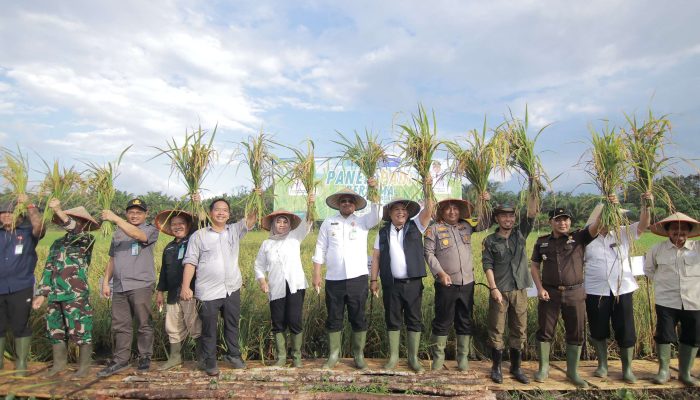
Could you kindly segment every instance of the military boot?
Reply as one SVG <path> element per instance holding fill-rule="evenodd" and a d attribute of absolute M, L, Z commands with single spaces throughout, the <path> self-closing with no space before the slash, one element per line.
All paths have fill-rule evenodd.
<path fill-rule="evenodd" d="M 431 338 L 432 361 L 431 370 L 433 371 L 440 370 L 443 368 L 445 357 L 445 349 L 447 341 L 447 336 L 440 336 L 432 335 Z"/>
<path fill-rule="evenodd" d="M 364 349 L 366 341 L 366 331 L 362 331 L 360 332 L 353 332 L 352 337 L 352 349 L 354 361 L 356 368 L 361 369 L 366 369 L 367 365 L 364 359 Z"/>
<path fill-rule="evenodd" d="M 21 377 L 26 376 L 28 372 L 27 368 L 27 364 L 30 350 L 31 341 L 31 337 L 29 336 L 27 337 L 15 338 L 15 349 L 17 355 L 15 365 L 15 376 Z"/>
<path fill-rule="evenodd" d="M 181 357 L 182 341 L 177 343 L 170 343 L 170 351 L 168 357 L 168 361 L 164 365 L 159 368 L 159 370 L 167 370 L 175 367 L 182 364 L 182 355 Z"/>
<path fill-rule="evenodd" d="M 278 367 L 284 367 L 286 364 L 287 351 L 286 344 L 286 338 L 284 332 L 279 332 L 274 335 L 275 339 L 276 349 L 276 356 L 277 360 L 274 365 Z"/>
<path fill-rule="evenodd" d="M 657 344 L 657 354 L 659 362 L 659 367 L 658 374 L 651 380 L 656 384 L 662 384 L 668 381 L 670 377 L 669 368 L 671 348 L 671 344 Z"/>
<path fill-rule="evenodd" d="M 61 372 L 65 370 L 67 366 L 67 348 L 65 342 L 60 342 L 52 345 L 53 360 L 53 365 L 51 369 L 44 375 L 47 377 L 52 377 Z"/>
<path fill-rule="evenodd" d="M 456 358 L 458 366 L 458 371 L 466 371 L 468 368 L 468 357 L 470 348 L 471 336 L 467 335 L 457 335 L 457 351 Z"/>
<path fill-rule="evenodd" d="M 567 377 L 576 387 L 584 389 L 588 387 L 588 383 L 579 376 L 578 372 L 578 368 L 582 347 L 582 346 L 573 345 L 567 344 L 566 349 L 566 355 L 567 369 L 566 373 Z"/>
<path fill-rule="evenodd" d="M 298 368 L 302 367 L 302 352 L 303 338 L 303 334 L 301 331 L 300 333 L 291 335 L 292 339 L 292 360 L 294 368 Z"/>
<path fill-rule="evenodd" d="M 399 358 L 400 336 L 400 331 L 388 331 L 389 347 L 389 357 L 386 364 L 384 365 L 384 369 L 391 370 L 395 368 Z"/>
<path fill-rule="evenodd" d="M 593 345 L 596 351 L 598 363 L 597 367 L 594 373 L 594 376 L 602 378 L 606 378 L 608 374 L 608 365 L 607 342 L 605 339 L 599 340 L 591 338 L 590 341 Z"/>
<path fill-rule="evenodd" d="M 693 347 L 680 343 L 679 346 L 679 354 L 678 358 L 679 366 L 679 380 L 687 386 L 692 387 L 696 387 L 699 385 L 698 380 L 691 376 L 692 367 L 698 351 L 698 347 Z"/>
<path fill-rule="evenodd" d="M 413 371 L 418 372 L 423 372 L 424 370 L 423 366 L 422 366 L 418 357 L 418 352 L 420 345 L 421 336 L 421 332 L 417 332 L 407 331 L 407 357 L 409 366 Z"/>
<path fill-rule="evenodd" d="M 327 360 L 324 364 L 322 368 L 327 369 L 331 369 L 337 364 L 339 357 L 340 353 L 341 341 L 341 332 L 331 332 L 328 334 L 329 342 L 329 356 Z"/>
<path fill-rule="evenodd" d="M 92 362 L 92 344 L 83 344 L 79 346 L 79 367 L 75 374 L 73 374 L 73 378 L 81 378 L 85 377 L 89 373 Z"/>
<path fill-rule="evenodd" d="M 549 359 L 551 347 L 551 342 L 541 342 L 537 341 L 537 346 L 539 362 L 539 368 L 538 372 L 534 376 L 534 380 L 541 383 L 545 382 L 548 377 L 549 367 Z"/>
<path fill-rule="evenodd" d="M 628 347 L 626 348 L 621 348 L 620 353 L 623 375 L 623 380 L 627 383 L 636 383 L 637 379 L 633 373 L 632 368 L 632 362 L 634 355 L 634 347 Z"/>

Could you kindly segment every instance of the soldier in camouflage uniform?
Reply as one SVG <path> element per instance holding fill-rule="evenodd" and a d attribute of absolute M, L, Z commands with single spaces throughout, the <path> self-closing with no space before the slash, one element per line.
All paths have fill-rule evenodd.
<path fill-rule="evenodd" d="M 93 311 L 89 301 L 88 272 L 95 238 L 88 231 L 98 229 L 100 224 L 91 217 L 84 207 L 77 207 L 63 212 L 57 199 L 53 199 L 48 203 L 54 212 L 53 222 L 67 230 L 66 235 L 58 239 L 51 245 L 43 274 L 33 304 L 33 309 L 38 309 L 47 297 L 47 326 L 48 334 L 53 346 L 53 367 L 47 372 L 47 376 L 53 376 L 65 369 L 67 362 L 67 352 L 66 343 L 69 339 L 80 347 L 80 366 L 74 377 L 85 377 L 91 364 Z"/>

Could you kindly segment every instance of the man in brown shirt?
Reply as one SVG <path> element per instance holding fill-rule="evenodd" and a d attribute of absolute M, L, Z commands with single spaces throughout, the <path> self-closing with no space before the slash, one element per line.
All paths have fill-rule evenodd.
<path fill-rule="evenodd" d="M 577 370 L 584 336 L 585 302 L 586 295 L 583 285 L 583 271 L 585 247 L 598 235 L 599 218 L 592 224 L 581 230 L 570 232 L 571 222 L 570 213 L 562 208 L 555 208 L 549 214 L 552 233 L 538 238 L 534 247 L 531 259 L 531 273 L 538 292 L 538 320 L 539 328 L 536 335 L 540 360 L 539 369 L 534 378 L 538 382 L 543 382 L 548 378 L 550 348 L 560 311 L 564 322 L 566 336 L 567 376 L 577 387 L 586 388 L 588 383 L 580 377 Z"/>

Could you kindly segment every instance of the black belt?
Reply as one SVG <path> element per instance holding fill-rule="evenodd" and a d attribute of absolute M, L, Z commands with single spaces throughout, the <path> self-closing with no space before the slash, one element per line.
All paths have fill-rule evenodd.
<path fill-rule="evenodd" d="M 583 282 L 578 284 L 568 286 L 564 285 L 543 285 L 546 287 L 555 289 L 559 291 L 564 291 L 571 290 L 579 288 L 583 286 Z"/>
<path fill-rule="evenodd" d="M 423 278 L 417 277 L 419 278 L 412 278 L 400 279 L 394 278 L 394 283 L 407 283 Z"/>

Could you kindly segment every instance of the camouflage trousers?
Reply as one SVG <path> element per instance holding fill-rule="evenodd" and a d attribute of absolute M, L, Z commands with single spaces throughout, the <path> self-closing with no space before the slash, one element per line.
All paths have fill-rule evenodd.
<path fill-rule="evenodd" d="M 47 308 L 47 325 L 48 335 L 52 344 L 57 344 L 69 340 L 79 345 L 92 343 L 93 309 L 86 298 L 78 298 L 72 301 L 49 302 Z"/>

